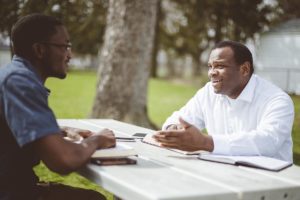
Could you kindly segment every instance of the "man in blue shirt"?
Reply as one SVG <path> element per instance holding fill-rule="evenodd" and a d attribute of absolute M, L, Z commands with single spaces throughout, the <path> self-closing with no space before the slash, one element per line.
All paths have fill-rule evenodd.
<path fill-rule="evenodd" d="M 54 18 L 40 14 L 32 14 L 22 18 L 12 27 L 12 43 L 14 52 L 14 56 L 11 63 L 0 69 L 0 200 L 25 199 L 104 199 L 102 195 L 93 191 L 72 188 L 67 186 L 50 186 L 46 188 L 38 185 L 38 179 L 31 168 L 43 160 L 48 168 L 58 173 L 64 174 L 69 173 L 81 167 L 88 162 L 90 157 L 97 148 L 107 148 L 115 145 L 115 137 L 111 130 L 106 130 L 93 134 L 85 138 L 82 143 L 78 144 L 65 140 L 52 111 L 49 107 L 47 98 L 50 91 L 43 86 L 48 77 L 66 78 L 67 65 L 71 57 L 71 46 L 68 33 L 66 29 L 60 21 Z"/>

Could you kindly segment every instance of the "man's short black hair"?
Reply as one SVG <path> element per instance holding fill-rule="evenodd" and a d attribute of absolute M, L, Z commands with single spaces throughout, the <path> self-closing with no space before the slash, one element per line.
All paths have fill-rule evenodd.
<path fill-rule="evenodd" d="M 252 74 L 254 72 L 253 61 L 252 55 L 249 49 L 244 45 L 238 42 L 232 41 L 221 41 L 214 46 L 213 49 L 226 47 L 230 47 L 233 51 L 234 55 L 234 58 L 237 64 L 240 65 L 247 61 L 250 63 L 250 74 Z"/>
<path fill-rule="evenodd" d="M 32 55 L 32 46 L 34 43 L 47 41 L 50 37 L 56 33 L 56 26 L 63 26 L 62 22 L 57 19 L 53 17 L 38 13 L 34 13 L 21 18 L 16 22 L 12 28 L 11 35 L 11 39 L 14 52 L 17 55 L 25 57 Z"/>

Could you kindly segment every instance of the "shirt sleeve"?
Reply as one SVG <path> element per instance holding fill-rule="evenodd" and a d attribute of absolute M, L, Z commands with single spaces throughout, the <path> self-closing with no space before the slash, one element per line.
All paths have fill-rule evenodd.
<path fill-rule="evenodd" d="M 17 142 L 21 147 L 44 136 L 55 133 L 59 132 L 59 128 L 54 115 L 51 109 L 49 108 L 47 99 L 48 95 L 46 90 L 42 84 L 34 77 L 30 74 L 12 74 L 5 82 L 2 89 L 3 91 L 3 104 L 5 116 L 7 123 L 11 130 Z"/>
<path fill-rule="evenodd" d="M 205 92 L 205 88 L 202 88 L 179 110 L 174 112 L 173 113 L 170 117 L 168 117 L 162 127 L 162 130 L 166 130 L 167 127 L 172 124 L 179 124 L 179 118 L 181 117 L 182 119 L 195 126 L 199 129 L 201 130 L 205 128 L 205 125 L 203 117 L 203 110 L 201 107 L 203 104 L 203 96 Z"/>
<path fill-rule="evenodd" d="M 229 135 L 212 135 L 214 143 L 214 149 L 213 153 L 219 154 L 230 155 L 257 155 L 268 156 L 273 157 L 282 146 L 287 144 L 283 143 L 289 143 L 290 149 L 281 156 L 286 158 L 289 157 L 290 152 L 288 152 L 292 147 L 291 135 L 292 128 L 294 117 L 294 107 L 292 101 L 288 95 L 284 94 L 285 95 L 280 95 L 275 98 L 273 98 L 264 105 L 262 105 L 263 110 L 262 116 L 258 124 L 257 128 L 248 132 L 239 132 L 233 133 Z"/>

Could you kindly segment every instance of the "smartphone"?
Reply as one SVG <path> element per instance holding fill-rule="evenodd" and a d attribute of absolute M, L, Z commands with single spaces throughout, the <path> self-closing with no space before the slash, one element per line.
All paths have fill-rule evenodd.
<path fill-rule="evenodd" d="M 146 133 L 135 133 L 131 136 L 133 137 L 142 139 L 148 134 Z"/>
<path fill-rule="evenodd" d="M 137 164 L 137 159 L 135 158 L 123 157 L 119 157 L 121 158 L 93 158 L 91 159 L 91 163 L 98 165 L 106 166 L 109 165 L 130 165 Z"/>

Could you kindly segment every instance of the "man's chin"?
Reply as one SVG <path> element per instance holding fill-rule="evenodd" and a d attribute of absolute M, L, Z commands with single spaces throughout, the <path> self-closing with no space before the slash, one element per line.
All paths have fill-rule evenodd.
<path fill-rule="evenodd" d="M 220 94 L 221 92 L 221 90 L 217 88 L 214 88 L 214 92 L 217 94 Z"/>
<path fill-rule="evenodd" d="M 62 74 L 57 77 L 57 78 L 61 79 L 65 79 L 67 76 L 66 72 L 65 74 Z"/>
<path fill-rule="evenodd" d="M 65 79 L 67 77 L 67 73 L 62 73 L 60 74 L 55 74 L 50 77 L 53 77 L 61 79 Z"/>

